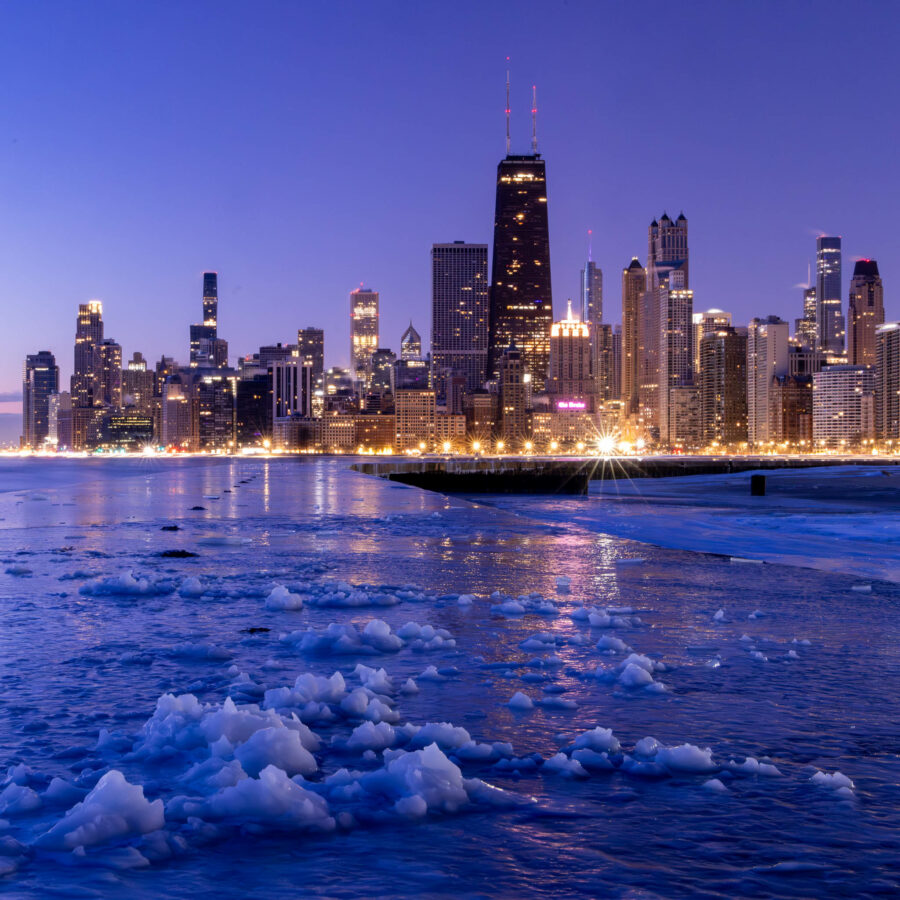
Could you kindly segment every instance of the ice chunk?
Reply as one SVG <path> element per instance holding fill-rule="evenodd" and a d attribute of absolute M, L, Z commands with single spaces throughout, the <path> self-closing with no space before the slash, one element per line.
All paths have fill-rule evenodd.
<path fill-rule="evenodd" d="M 654 682 L 653 676 L 644 668 L 632 662 L 628 662 L 625 666 L 618 678 L 619 683 L 626 688 L 644 687 Z"/>
<path fill-rule="evenodd" d="M 574 740 L 573 747 L 577 749 L 587 748 L 596 751 L 603 751 L 615 753 L 620 749 L 620 744 L 613 734 L 612 730 L 598 726 L 593 729 L 582 733 Z"/>
<path fill-rule="evenodd" d="M 9 566 L 5 569 L 5 573 L 11 575 L 21 577 L 32 575 L 33 573 L 32 569 L 22 564 L 14 564 Z"/>
<path fill-rule="evenodd" d="M 300 829 L 331 831 L 335 829 L 335 822 L 329 811 L 326 799 L 291 780 L 281 768 L 270 765 L 261 771 L 258 779 L 246 778 L 201 800 L 193 800 L 183 797 L 175 797 L 166 808 L 173 817 L 186 819 L 193 817 L 210 820 L 233 820 L 243 825 L 252 824 L 281 829 Z"/>
<path fill-rule="evenodd" d="M 400 688 L 401 693 L 409 695 L 418 693 L 419 689 L 414 679 L 409 677 Z"/>
<path fill-rule="evenodd" d="M 393 688 L 391 678 L 386 672 L 384 668 L 374 669 L 359 663 L 355 668 L 354 672 L 360 679 L 364 687 L 375 693 L 384 694 L 388 694 L 392 692 Z"/>
<path fill-rule="evenodd" d="M 655 757 L 656 762 L 664 766 L 671 772 L 692 773 L 701 774 L 719 771 L 721 767 L 712 761 L 712 752 L 709 748 L 703 749 L 686 743 L 680 746 L 670 747 L 663 747 L 658 750 Z"/>
<path fill-rule="evenodd" d="M 530 697 L 521 692 L 516 692 L 508 702 L 507 705 L 512 709 L 518 711 L 531 710 L 534 706 L 534 704 Z"/>
<path fill-rule="evenodd" d="M 587 777 L 588 773 L 577 759 L 571 759 L 564 754 L 560 752 L 545 761 L 542 767 L 542 771 L 563 775 L 569 777 Z"/>
<path fill-rule="evenodd" d="M 303 745 L 299 732 L 283 726 L 259 729 L 234 751 L 234 755 L 248 775 L 255 777 L 270 764 L 283 770 L 289 775 L 310 775 L 317 771 L 318 766 L 313 756 Z"/>
<path fill-rule="evenodd" d="M 812 783 L 838 791 L 844 789 L 850 792 L 854 790 L 855 786 L 852 780 L 841 772 L 837 771 L 833 773 L 826 773 L 822 771 L 818 771 L 809 779 Z"/>
<path fill-rule="evenodd" d="M 458 597 L 457 602 L 458 606 L 467 606 L 471 605 L 475 602 L 476 598 L 473 594 L 463 594 Z"/>
<path fill-rule="evenodd" d="M 471 741 L 471 736 L 465 728 L 454 726 L 450 723 L 427 723 L 419 729 L 410 742 L 410 749 L 421 748 L 433 743 L 443 750 L 451 750 L 456 749 Z"/>
<path fill-rule="evenodd" d="M 724 609 L 720 608 L 716 612 L 713 617 L 713 621 L 718 622 L 724 622 L 726 618 L 726 614 Z"/>
<path fill-rule="evenodd" d="M 584 748 L 575 750 L 571 755 L 572 759 L 577 761 L 586 769 L 590 771 L 612 771 L 616 768 L 605 752 L 599 753 L 592 749 Z"/>
<path fill-rule="evenodd" d="M 180 596 L 188 598 L 194 598 L 199 597 L 203 594 L 205 589 L 198 578 L 193 576 L 185 579 L 182 583 L 178 592 Z"/>
<path fill-rule="evenodd" d="M 42 804 L 40 797 L 32 788 L 12 782 L 0 794 L 0 814 L 13 815 L 28 812 L 39 808 Z"/>
<path fill-rule="evenodd" d="M 596 645 L 598 650 L 613 652 L 628 652 L 630 649 L 626 643 L 619 638 L 612 635 L 602 635 Z"/>
<path fill-rule="evenodd" d="M 162 800 L 149 801 L 145 798 L 142 785 L 131 785 L 120 771 L 113 769 L 105 774 L 85 799 L 70 809 L 63 818 L 36 840 L 36 846 L 53 850 L 73 850 L 78 847 L 88 847 L 161 829 L 165 823 Z"/>
<path fill-rule="evenodd" d="M 267 597 L 265 603 L 266 608 L 272 610 L 298 610 L 303 608 L 304 599 L 302 595 L 292 593 L 283 585 L 277 585 L 272 590 Z"/>
<path fill-rule="evenodd" d="M 381 722 L 377 724 L 367 721 L 358 726 L 352 731 L 347 743 L 347 748 L 355 750 L 367 750 L 380 751 L 393 746 L 396 739 L 396 734 L 394 728 L 386 722 Z"/>
<path fill-rule="evenodd" d="M 132 570 L 128 570 L 117 576 L 111 576 L 95 579 L 79 587 L 79 593 L 90 596 L 151 596 L 171 593 L 173 588 L 171 582 L 154 582 L 144 578 L 135 578 Z"/>
<path fill-rule="evenodd" d="M 728 789 L 720 779 L 713 778 L 704 782 L 703 785 L 704 789 L 718 793 L 728 793 Z"/>

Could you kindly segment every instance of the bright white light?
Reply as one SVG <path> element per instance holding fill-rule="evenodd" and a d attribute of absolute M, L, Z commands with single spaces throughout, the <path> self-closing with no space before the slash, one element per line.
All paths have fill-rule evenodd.
<path fill-rule="evenodd" d="M 599 438 L 597 442 L 597 447 L 600 454 L 608 457 L 614 453 L 616 446 L 616 441 L 614 436 L 610 435 L 606 435 Z"/>

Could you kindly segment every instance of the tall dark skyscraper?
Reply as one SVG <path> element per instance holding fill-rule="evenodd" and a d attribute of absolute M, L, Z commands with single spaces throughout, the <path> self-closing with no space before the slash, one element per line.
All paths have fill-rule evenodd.
<path fill-rule="evenodd" d="M 884 323 L 883 286 L 876 260 L 861 259 L 856 261 L 850 287 L 848 310 L 847 346 L 849 363 L 857 365 L 876 365 L 876 329 Z"/>
<path fill-rule="evenodd" d="M 42 351 L 26 357 L 23 375 L 23 428 L 22 443 L 24 447 L 37 448 L 42 446 L 49 433 L 49 406 L 50 396 L 59 392 L 59 370 L 53 354 L 49 351 Z"/>
<path fill-rule="evenodd" d="M 842 312 L 842 303 L 841 280 L 842 271 L 841 236 L 821 236 L 817 238 L 816 283 L 816 348 L 826 352 L 839 354 L 844 351 L 845 321 Z"/>
<path fill-rule="evenodd" d="M 190 326 L 190 367 L 221 368 L 227 367 L 228 345 L 226 341 L 217 337 L 217 327 L 218 298 L 217 289 L 217 272 L 206 272 L 203 276 L 203 293 L 202 297 L 203 323 Z"/>
<path fill-rule="evenodd" d="M 503 352 L 513 344 L 520 352 L 523 366 L 531 376 L 535 392 L 543 390 L 549 369 L 550 333 L 553 319 L 545 162 L 535 150 L 531 155 L 507 155 L 498 165 L 490 298 L 488 378 L 497 377 Z"/>
<path fill-rule="evenodd" d="M 638 414 L 639 358 L 639 338 L 641 297 L 646 287 L 646 276 L 645 271 L 638 258 L 634 257 L 628 267 L 622 270 L 622 308 L 621 393 L 626 415 L 632 416 Z"/>
<path fill-rule="evenodd" d="M 481 389 L 487 379 L 488 329 L 488 249 L 486 244 L 469 244 L 460 241 L 452 243 L 433 245 L 431 254 L 432 262 L 432 365 L 439 394 L 444 395 L 447 372 L 462 374 L 466 380 L 466 390 L 471 391 Z"/>

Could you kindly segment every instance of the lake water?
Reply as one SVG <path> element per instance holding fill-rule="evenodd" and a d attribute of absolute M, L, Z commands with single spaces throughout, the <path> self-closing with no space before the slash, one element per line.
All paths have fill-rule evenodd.
<path fill-rule="evenodd" d="M 193 460 L 12 460 L 0 462 L 0 753 L 7 773 L 0 795 L 0 890 L 12 897 L 440 897 L 875 897 L 900 893 L 900 661 L 900 588 L 876 568 L 836 571 L 729 559 L 752 555 L 737 519 L 761 513 L 736 501 L 715 505 L 724 537 L 710 554 L 656 546 L 603 532 L 620 513 L 598 492 L 586 500 L 534 498 L 451 499 L 353 473 L 343 459 Z M 681 514 L 655 506 L 648 488 L 646 523 L 634 506 L 632 536 L 673 544 Z"/>

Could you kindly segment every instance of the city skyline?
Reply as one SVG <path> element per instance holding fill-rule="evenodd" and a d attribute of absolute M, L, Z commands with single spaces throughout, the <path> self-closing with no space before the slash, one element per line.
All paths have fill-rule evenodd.
<path fill-rule="evenodd" d="M 212 175 L 165 207 L 178 181 L 163 171 L 160 203 L 151 204 L 141 178 L 141 157 L 128 137 L 107 152 L 119 151 L 116 185 L 136 188 L 137 211 L 121 219 L 121 205 L 107 193 L 79 206 L 83 223 L 72 210 L 97 175 L 89 164 L 79 179 L 64 178 L 55 149 L 23 103 L 38 88 L 24 85 L 11 110 L 11 141 L 3 173 L 10 189 L 10 218 L 5 227 L 11 337 L 0 373 L 0 396 L 17 398 L 21 389 L 21 360 L 40 349 L 56 350 L 64 384 L 70 374 L 71 309 L 96 297 L 104 302 L 108 330 L 121 342 L 124 359 L 139 349 L 149 361 L 177 351 L 196 316 L 196 282 L 205 270 L 218 270 L 222 278 L 221 334 L 232 341 L 231 358 L 274 340 L 290 341 L 298 328 L 312 323 L 325 329 L 328 364 L 343 364 L 349 336 L 344 302 L 350 287 L 364 281 L 382 293 L 382 331 L 393 345 L 411 318 L 423 335 L 430 332 L 429 246 L 443 242 L 490 243 L 493 170 L 503 151 L 503 81 L 507 54 L 512 71 L 512 152 L 525 152 L 530 135 L 530 86 L 539 83 L 541 153 L 548 161 L 553 261 L 554 319 L 562 318 L 568 297 L 577 301 L 586 232 L 593 229 L 593 257 L 611 285 L 634 254 L 644 261 L 642 233 L 653 212 L 690 213 L 695 264 L 691 280 L 695 309 L 728 308 L 739 322 L 775 313 L 791 321 L 801 313 L 805 264 L 814 260 L 814 237 L 820 231 L 844 237 L 842 300 L 846 309 L 849 265 L 857 258 L 874 257 L 888 286 L 887 318 L 897 316 L 889 293 L 899 271 L 886 224 L 889 210 L 879 208 L 872 183 L 894 178 L 876 147 L 856 156 L 869 175 L 863 182 L 846 157 L 827 194 L 812 184 L 812 172 L 827 164 L 834 171 L 836 150 L 826 149 L 810 158 L 794 150 L 768 190 L 792 188 L 777 223 L 759 232 L 764 175 L 757 156 L 766 136 L 744 126 L 783 124 L 785 140 L 815 113 L 815 102 L 793 122 L 783 121 L 789 98 L 768 96 L 766 109 L 749 105 L 740 128 L 727 108 L 703 104 L 710 121 L 699 122 L 699 101 L 684 101 L 694 143 L 718 125 L 721 136 L 704 150 L 674 149 L 661 172 L 646 167 L 639 142 L 623 139 L 616 129 L 638 120 L 628 101 L 643 82 L 631 67 L 614 79 L 615 91 L 599 91 L 597 77 L 583 78 L 586 63 L 568 62 L 557 73 L 546 61 L 563 40 L 561 24 L 553 24 L 540 47 L 521 31 L 476 41 L 477 66 L 462 76 L 448 52 L 461 38 L 454 31 L 435 63 L 426 66 L 414 91 L 434 90 L 439 103 L 427 106 L 426 148 L 437 153 L 447 182 L 417 207 L 409 198 L 423 186 L 418 151 L 404 150 L 405 125 L 372 153 L 399 158 L 376 191 L 362 173 L 348 172 L 344 189 L 328 164 L 320 180 L 333 197 L 325 204 L 318 194 L 259 235 L 232 209 L 199 231 L 185 207 L 203 208 L 209 196 L 220 214 L 236 190 L 253 217 L 264 216 L 273 180 L 241 178 L 230 189 L 224 180 L 238 163 L 224 152 Z M 250 115 L 246 107 L 222 118 L 224 97 L 236 74 L 228 70 L 199 88 L 210 107 L 199 118 L 230 133 Z M 112 61 L 98 58 L 76 72 L 76 82 L 84 88 L 73 109 L 83 113 L 88 99 L 113 100 L 119 90 L 105 83 Z M 864 89 L 887 107 L 895 86 L 870 72 L 866 78 L 840 64 L 834 90 L 846 99 Z M 711 200 L 724 157 L 752 159 L 745 188 L 731 183 Z M 739 61 L 766 18 L 744 9 L 729 13 L 747 27 L 733 49 Z M 39 162 L 50 165 L 48 194 L 59 188 L 63 195 L 47 200 L 22 193 Z M 170 100 L 171 82 L 149 83 L 140 59 L 133 74 L 144 97 L 157 103 Z M 695 82 L 721 67 L 708 51 L 672 77 Z M 73 160 L 81 160 L 89 135 L 86 123 L 56 109 L 75 143 Z M 184 67 L 187 40 L 166 38 L 158 18 L 145 40 L 155 38 Z M 293 131 L 292 142 L 307 137 L 302 160 L 320 162 L 335 144 Z M 238 40 L 235 18 L 226 8 L 215 37 L 256 59 Z M 734 62 L 734 103 L 774 74 L 759 72 L 747 79 Z M 618 111 L 618 120 L 597 112 L 583 129 L 577 105 L 598 98 Z M 280 160 L 271 177 L 293 192 L 299 184 L 298 164 Z M 392 85 L 421 59 L 411 52 L 378 75 Z M 298 219 L 300 208 L 316 223 L 323 218 L 335 237 L 327 246 Z M 472 110 L 457 142 L 446 141 L 446 124 L 460 108 Z M 194 237 L 187 243 L 179 231 L 162 242 L 160 224 L 186 217 Z M 644 5 L 651 31 L 671 24 L 672 14 L 659 4 Z M 257 136 L 241 143 L 241 160 L 263 160 L 269 152 Z M 753 234 L 755 265 L 722 249 Z M 332 121 L 322 109 L 332 88 L 309 87 L 317 122 Z M 137 28 L 141 15 L 133 11 L 110 19 L 106 30 Z M 619 290 L 608 290 L 604 320 L 621 322 Z M 594 13 L 598 25 L 613 33 L 624 13 L 611 9 Z M 813 80 L 788 84 L 790 99 L 812 101 Z M 697 19 L 691 31 L 677 32 L 689 49 L 702 41 L 705 27 Z M 178 122 L 168 121 L 158 137 L 184 137 Z M 21 10 L 13 23 L 26 32 L 37 25 Z M 56 261 L 48 273 L 34 263 L 38 251 Z M 799 27 L 801 14 L 786 10 L 786 31 Z M 195 15 L 184 13 L 185 35 L 201 25 Z M 726 272 L 740 264 L 740 278 L 725 289 Z M 387 204 L 385 197 L 400 186 L 405 203 Z M 257 88 L 273 73 L 264 65 L 252 80 Z M 155 314 L 149 323 L 134 317 L 152 302 Z M 390 103 L 402 105 L 417 98 L 401 91 Z M 47 230 L 48 209 L 55 203 L 61 213 Z M 370 114 L 374 122 L 387 111 L 376 101 Z M 167 166 L 182 158 L 166 144 Z M 129 120 L 137 138 L 148 124 Z M 675 138 L 688 126 L 673 122 L 669 128 Z M 403 28 L 423 25 L 420 11 Z M 364 215 L 346 218 L 364 200 Z M 40 331 L 30 311 L 42 310 Z M 622 58 L 618 47 L 605 67 Z M 793 66 L 809 52 L 801 46 Z M 273 109 L 257 114 L 266 124 Z M 812 170 L 797 181 L 801 165 Z M 349 197 L 365 183 L 367 193 Z M 815 20 L 803 24 L 818 34 Z"/>

